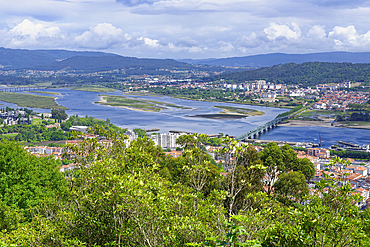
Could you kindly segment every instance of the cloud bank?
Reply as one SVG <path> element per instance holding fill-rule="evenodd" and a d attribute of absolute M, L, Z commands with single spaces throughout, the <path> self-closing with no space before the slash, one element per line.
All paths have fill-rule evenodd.
<path fill-rule="evenodd" d="M 92 0 L 88 1 L 72 0 L 36 0 L 31 3 L 18 0 L 10 1 L 0 0 L 2 20 L 0 20 L 0 46 L 11 48 L 46 49 L 99 50 L 130 56 L 168 58 L 200 58 L 241 56 L 275 52 L 294 53 L 304 53 L 334 51 L 370 51 L 370 30 L 367 21 L 370 14 L 370 1 L 362 0 L 347 1 L 341 0 L 284 0 L 278 1 L 258 0 Z"/>

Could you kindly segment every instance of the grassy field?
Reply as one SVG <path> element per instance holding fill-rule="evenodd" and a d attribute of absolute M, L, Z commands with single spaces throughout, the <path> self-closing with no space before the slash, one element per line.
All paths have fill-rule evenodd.
<path fill-rule="evenodd" d="M 245 115 L 252 116 L 264 115 L 264 112 L 259 111 L 251 109 L 237 107 L 221 106 L 214 106 L 214 107 L 222 109 L 225 113 L 236 113 Z"/>
<path fill-rule="evenodd" d="M 11 103 L 17 104 L 18 106 L 35 108 L 39 108 L 52 109 L 52 108 L 59 109 L 69 109 L 65 107 L 57 104 L 54 97 L 42 96 L 33 95 L 29 94 L 19 93 L 4 92 L 0 92 L 0 100 Z"/>
<path fill-rule="evenodd" d="M 33 117 L 32 124 L 37 125 L 41 125 L 44 120 L 47 121 L 49 124 L 54 124 L 55 122 L 55 120 L 53 119 L 49 119 L 45 118 L 43 121 L 42 119 L 34 118 Z"/>
<path fill-rule="evenodd" d="M 54 92 L 40 91 L 28 91 L 26 92 L 35 93 L 39 93 L 53 95 L 62 95 L 59 93 Z"/>
<path fill-rule="evenodd" d="M 135 110 L 152 111 L 157 112 L 171 107 L 176 108 L 191 109 L 186 107 L 185 107 L 167 103 L 163 102 L 149 100 L 137 99 L 128 98 L 124 96 L 101 95 L 100 95 L 104 101 L 96 102 L 95 103 L 117 107 L 124 107 Z"/>
<path fill-rule="evenodd" d="M 100 92 L 104 93 L 117 91 L 114 89 L 113 89 L 105 87 L 99 87 L 95 86 L 97 87 L 74 87 L 70 89 L 75 90 L 83 91 L 96 92 Z"/>
<path fill-rule="evenodd" d="M 10 137 L 14 137 L 18 135 L 18 133 L 11 133 L 9 134 L 0 134 L 3 136 Z"/>
<path fill-rule="evenodd" d="M 300 114 L 299 113 L 299 117 L 309 117 L 317 115 L 325 116 L 330 115 L 340 115 L 343 113 L 339 111 L 329 110 L 306 110 Z"/>

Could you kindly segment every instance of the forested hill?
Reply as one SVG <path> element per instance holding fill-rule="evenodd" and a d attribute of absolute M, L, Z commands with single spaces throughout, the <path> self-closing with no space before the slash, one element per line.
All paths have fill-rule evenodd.
<path fill-rule="evenodd" d="M 241 70 L 210 65 L 194 65 L 170 59 L 156 59 L 129 57 L 110 53 L 82 51 L 82 52 L 63 50 L 37 50 L 15 49 L 0 48 L 0 70 L 20 70 L 25 69 L 54 71 L 59 70 L 75 71 L 85 73 L 123 69 L 126 74 L 151 74 L 166 73 L 170 70 L 174 69 L 179 70 L 191 70 L 213 72 L 220 72 L 227 71 L 232 72 Z M 158 71 L 163 70 L 162 73 Z"/>
<path fill-rule="evenodd" d="M 51 64 L 55 62 L 76 56 L 96 56 L 94 57 L 102 56 L 106 56 L 108 55 L 113 56 L 115 55 L 101 52 L 90 52 L 86 51 L 82 52 L 75 51 L 59 50 L 37 50 L 15 49 L 9 49 L 0 47 L 0 69 L 16 69 L 27 68 L 44 65 Z"/>
<path fill-rule="evenodd" d="M 325 83 L 340 83 L 345 81 L 360 82 L 365 82 L 366 84 L 370 84 L 370 64 L 335 63 L 319 62 L 307 62 L 302 64 L 290 63 L 268 67 L 264 67 L 259 69 L 225 74 L 212 78 L 213 79 L 221 79 L 230 80 L 238 83 L 242 82 L 262 79 L 272 83 L 294 84 L 313 85 Z"/>
<path fill-rule="evenodd" d="M 299 54 L 289 54 L 281 53 L 263 54 L 240 57 L 234 57 L 215 59 L 209 59 L 193 60 L 189 59 L 179 60 L 181 61 L 193 64 L 203 64 L 221 66 L 264 67 L 271 66 L 279 64 L 292 63 L 317 62 L 334 62 L 341 63 L 345 62 L 358 63 L 370 63 L 370 52 L 346 52 L 341 51 L 337 52 L 325 52 L 321 53 Z"/>
<path fill-rule="evenodd" d="M 137 69 L 146 70 L 165 69 L 178 68 L 189 69 L 193 67 L 193 66 L 185 63 L 176 61 L 171 59 L 142 59 L 133 57 L 113 56 L 96 56 L 92 57 L 82 56 L 75 56 L 52 64 L 40 66 L 35 67 L 35 69 L 42 70 L 59 70 L 63 69 L 70 70 L 90 72 L 99 71 L 107 71 L 117 69 Z"/>

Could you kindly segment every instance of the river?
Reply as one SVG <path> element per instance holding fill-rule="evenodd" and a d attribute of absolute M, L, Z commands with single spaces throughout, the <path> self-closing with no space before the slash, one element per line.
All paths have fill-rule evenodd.
<path fill-rule="evenodd" d="M 192 108 L 190 109 L 171 108 L 157 112 L 148 112 L 131 110 L 119 107 L 113 107 L 100 105 L 93 103 L 100 100 L 99 94 L 122 95 L 122 93 L 118 91 L 110 93 L 101 93 L 81 91 L 65 89 L 48 89 L 44 91 L 61 93 L 56 100 L 58 104 L 62 105 L 70 109 L 66 111 L 68 115 L 91 116 L 96 118 L 105 119 L 109 118 L 112 123 L 118 126 L 130 129 L 136 128 L 149 129 L 153 129 L 158 128 L 163 133 L 173 130 L 214 134 L 222 133 L 236 136 L 253 129 L 273 119 L 278 115 L 286 111 L 286 109 L 259 106 L 254 106 L 228 103 L 206 102 L 172 98 L 167 96 L 129 96 L 169 103 Z M 327 147 L 335 143 L 339 140 L 353 142 L 362 145 L 370 145 L 370 130 L 322 127 L 313 126 L 311 127 L 290 127 L 280 126 L 259 137 L 258 139 L 305 142 L 317 141 L 320 133 L 323 145 Z M 216 105 L 248 108 L 264 112 L 265 114 L 261 116 L 251 116 L 246 118 L 227 120 L 199 118 L 189 116 L 200 114 L 216 114 L 222 110 L 214 107 Z M 4 107 L 16 107 L 14 104 L 2 102 Z M 42 109 L 32 109 L 37 112 L 50 112 L 50 110 Z M 46 94 L 42 94 L 34 93 L 40 95 L 51 96 Z"/>

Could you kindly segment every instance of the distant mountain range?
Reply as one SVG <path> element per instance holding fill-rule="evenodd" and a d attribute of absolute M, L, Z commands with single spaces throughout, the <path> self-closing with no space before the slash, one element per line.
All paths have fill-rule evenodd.
<path fill-rule="evenodd" d="M 235 57 L 216 59 L 202 59 L 198 60 L 186 59 L 179 60 L 179 61 L 188 63 L 192 64 L 209 65 L 223 66 L 246 67 L 267 67 L 280 64 L 291 63 L 318 62 L 334 62 L 341 63 L 345 62 L 354 63 L 370 63 L 370 52 L 327 52 L 323 53 L 297 54 L 291 54 L 277 53 L 257 55 L 240 57 Z"/>
<path fill-rule="evenodd" d="M 4 70 L 15 69 L 55 70 L 61 70 L 61 69 L 87 72 L 113 70 L 116 69 L 126 69 L 155 70 L 161 68 L 165 69 L 178 68 L 188 69 L 194 67 L 193 65 L 171 59 L 151 59 L 130 57 L 126 57 L 109 53 L 97 52 L 84 52 L 61 50 L 36 50 L 14 49 L 0 48 L 0 69 Z"/>
<path fill-rule="evenodd" d="M 351 52 L 335 52 L 304 54 L 286 54 L 280 53 L 228 58 L 218 59 L 211 59 L 193 60 L 187 59 L 183 60 L 165 59 L 155 59 L 128 57 L 118 55 L 110 53 L 83 51 L 53 50 L 41 50 L 9 49 L 0 47 L 0 70 L 19 69 L 52 70 L 71 70 L 81 72 L 85 72 L 104 71 L 118 69 L 125 69 L 129 74 L 134 71 L 142 71 L 139 73 L 157 73 L 159 69 L 182 69 L 187 70 L 192 69 L 206 71 L 220 71 L 233 72 L 239 70 L 227 69 L 217 66 L 246 67 L 270 67 L 275 65 L 291 63 L 300 64 L 306 62 L 334 62 L 341 63 L 345 62 L 354 63 L 370 63 L 370 52 L 355 53 Z"/>
<path fill-rule="evenodd" d="M 99 52 L 84 52 L 61 50 L 37 50 L 15 49 L 9 49 L 0 47 L 0 68 L 5 69 L 14 69 L 29 68 L 51 64 L 60 61 L 76 56 L 93 56 L 97 57 L 102 56 L 114 56 L 114 54 L 111 54 Z"/>

